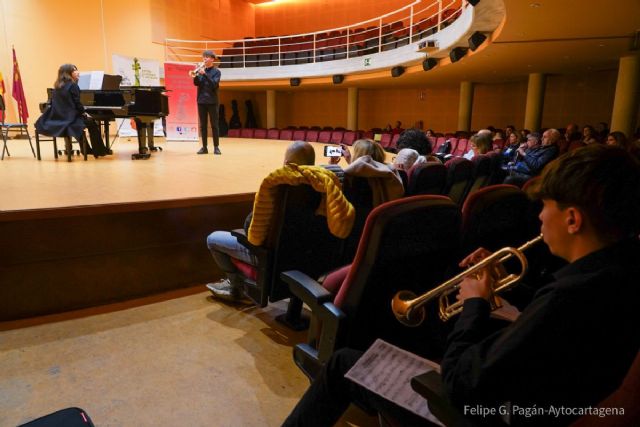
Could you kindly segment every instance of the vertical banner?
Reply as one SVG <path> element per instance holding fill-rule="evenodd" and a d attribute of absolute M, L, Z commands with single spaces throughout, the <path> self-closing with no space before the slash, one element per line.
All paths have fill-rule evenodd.
<path fill-rule="evenodd" d="M 28 119 L 29 115 L 27 107 L 27 102 L 25 97 L 23 85 L 15 51 L 13 48 L 13 77 L 12 96 L 16 101 L 18 105 L 18 115 L 21 123 L 26 124 Z"/>
<path fill-rule="evenodd" d="M 121 86 L 160 86 L 159 67 L 159 62 L 155 60 L 146 59 L 134 57 L 128 57 L 114 54 L 112 57 L 112 62 L 114 73 L 122 76 Z M 116 122 L 119 136 L 129 137 L 137 135 L 137 131 L 132 126 L 132 120 L 126 119 L 117 119 Z M 161 119 L 154 121 L 154 136 L 164 136 Z"/>
<path fill-rule="evenodd" d="M 165 75 L 165 85 L 168 91 L 169 105 L 169 110 L 172 114 L 167 117 L 166 129 L 167 128 L 167 140 L 195 141 L 199 140 L 198 127 L 197 102 L 196 103 L 197 89 L 193 82 L 193 78 L 189 76 L 189 71 L 193 70 L 193 65 L 174 63 L 164 63 Z"/>

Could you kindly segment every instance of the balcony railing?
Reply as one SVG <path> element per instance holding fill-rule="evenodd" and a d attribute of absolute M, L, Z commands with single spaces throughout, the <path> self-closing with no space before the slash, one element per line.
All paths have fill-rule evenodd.
<path fill-rule="evenodd" d="M 328 30 L 309 33 L 271 37 L 246 38 L 241 40 L 189 40 L 165 39 L 165 61 L 196 63 L 201 60 L 202 51 L 212 49 L 221 59 L 220 68 L 269 67 L 302 64 L 348 59 L 390 50 L 416 42 L 436 33 L 456 20 L 468 4 L 463 0 L 417 0 L 412 3 L 394 11 L 366 21 Z"/>

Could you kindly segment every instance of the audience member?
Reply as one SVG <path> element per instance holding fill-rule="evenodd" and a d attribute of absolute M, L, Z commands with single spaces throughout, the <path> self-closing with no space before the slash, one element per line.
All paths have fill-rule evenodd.
<path fill-rule="evenodd" d="M 485 132 L 480 134 L 480 132 L 471 136 L 470 141 L 470 149 L 463 157 L 470 160 L 479 154 L 485 154 L 492 150 L 492 142 L 490 134 Z"/>
<path fill-rule="evenodd" d="M 589 125 L 587 125 L 583 127 L 583 133 L 582 142 L 587 145 L 595 143 L 599 143 L 596 137 L 597 135 L 593 127 Z"/>
<path fill-rule="evenodd" d="M 404 148 L 398 152 L 393 161 L 393 167 L 397 170 L 402 170 L 406 172 L 410 170 L 413 165 L 424 162 L 424 157 L 419 155 L 417 151 L 413 149 L 409 148 Z"/>
<path fill-rule="evenodd" d="M 567 125 L 565 132 L 564 137 L 566 141 L 570 142 L 582 139 L 582 135 L 577 124 L 573 123 L 571 123 Z"/>
<path fill-rule="evenodd" d="M 401 133 L 397 143 L 397 149 L 401 150 L 404 148 L 410 148 L 416 150 L 420 155 L 424 156 L 428 156 L 432 151 L 432 147 L 430 142 L 425 133 L 417 129 L 408 129 Z"/>
<path fill-rule="evenodd" d="M 620 385 L 638 351 L 640 336 L 635 329 L 640 320 L 640 313 L 636 307 L 640 292 L 636 284 L 640 269 L 640 241 L 640 163 L 621 148 L 595 145 L 575 150 L 560 157 L 543 172 L 537 192 L 544 205 L 540 215 L 542 234 L 550 252 L 570 263 L 555 273 L 555 281 L 544 286 L 514 322 L 499 329 L 490 326 L 490 299 L 494 280 L 491 267 L 466 277 L 460 286 L 458 299 L 463 302 L 463 309 L 448 339 L 447 348 L 441 367 L 443 382 L 451 401 L 470 422 L 486 425 L 502 425 L 507 414 L 511 425 L 553 426 L 568 425 L 580 416 L 581 409 L 594 407 Z M 363 353 L 355 350 L 343 349 L 333 354 L 282 426 L 333 426 L 351 403 L 390 414 L 401 425 L 430 425 L 424 420 L 345 378 L 345 374 Z M 461 261 L 461 266 L 473 265 L 490 254 L 487 250 L 480 249 Z M 618 295 L 624 298 L 602 298 L 608 295 Z"/>
<path fill-rule="evenodd" d="M 402 197 L 404 194 L 404 189 L 401 178 L 398 173 L 392 166 L 385 163 L 386 154 L 380 144 L 374 141 L 367 139 L 360 139 L 353 144 L 353 157 L 347 148 L 343 147 L 344 156 L 349 164 L 344 170 L 345 175 L 368 178 L 369 184 L 371 188 L 374 207 L 382 203 Z"/>
<path fill-rule="evenodd" d="M 606 139 L 606 145 L 616 145 L 628 150 L 629 145 L 629 141 L 624 133 L 619 131 L 615 131 L 610 133 L 609 133 Z"/>
<path fill-rule="evenodd" d="M 559 150 L 557 143 L 562 136 L 557 129 L 547 129 L 542 136 L 542 144 L 539 144 L 539 135 L 535 133 L 530 134 L 527 140 L 526 148 L 522 146 L 518 148 L 515 162 L 509 169 L 509 175 L 503 183 L 516 185 L 520 187 L 531 178 L 539 174 L 546 165 L 558 156 Z"/>
<path fill-rule="evenodd" d="M 250 303 L 243 293 L 244 277 L 232 262 L 232 258 L 242 261 L 253 266 L 257 265 L 257 260 L 248 248 L 239 243 L 236 238 L 229 231 L 216 231 L 207 236 L 207 246 L 219 268 L 225 273 L 226 278 L 216 283 L 210 283 L 206 285 L 216 298 L 234 302 Z M 284 158 L 284 165 L 292 164 L 301 165 L 315 165 L 315 152 L 310 143 L 302 141 L 293 141 L 286 150 Z M 252 219 L 251 212 L 245 223 L 245 230 L 247 230 Z"/>

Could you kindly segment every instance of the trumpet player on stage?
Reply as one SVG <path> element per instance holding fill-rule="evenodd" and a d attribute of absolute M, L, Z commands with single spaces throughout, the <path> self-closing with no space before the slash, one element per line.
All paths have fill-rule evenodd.
<path fill-rule="evenodd" d="M 519 317 L 514 322 L 495 330 L 489 323 L 494 265 L 468 275 L 460 284 L 459 300 L 463 301 L 463 308 L 449 337 L 441 366 L 442 380 L 449 399 L 470 425 L 503 426 L 506 420 L 511 426 L 566 426 L 584 416 L 615 417 L 606 425 L 638 425 L 640 415 L 632 391 L 611 396 L 620 386 L 637 356 L 640 343 L 639 277 L 640 273 L 640 164 L 637 158 L 620 148 L 592 145 L 567 153 L 546 166 L 534 194 L 544 202 L 540 217 L 542 237 L 552 253 L 569 263 L 554 274 L 554 281 L 541 287 Z M 285 422 L 285 426 L 332 426 L 351 402 L 385 412 L 404 425 L 431 425 L 410 412 L 343 377 L 362 353 L 354 350 L 344 349 L 334 353 Z M 476 251 L 460 264 L 477 262 L 489 254 L 485 251 Z"/>
<path fill-rule="evenodd" d="M 197 86 L 197 95 L 198 113 L 200 125 L 202 141 L 202 147 L 196 154 L 208 154 L 207 146 L 208 132 L 207 120 L 209 119 L 213 133 L 213 142 L 214 154 L 218 155 L 222 154 L 219 148 L 219 135 L 218 112 L 219 106 L 218 91 L 221 74 L 220 70 L 215 66 L 216 54 L 210 50 L 203 51 L 203 62 L 197 66 L 195 70 L 190 71 L 195 86 Z"/>

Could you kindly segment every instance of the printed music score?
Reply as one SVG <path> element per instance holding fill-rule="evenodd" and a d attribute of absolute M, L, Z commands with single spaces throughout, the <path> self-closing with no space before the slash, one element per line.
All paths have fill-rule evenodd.
<path fill-rule="evenodd" d="M 375 393 L 420 416 L 438 425 L 444 425 L 430 412 L 426 399 L 413 390 L 410 384 L 411 378 L 432 370 L 440 372 L 440 366 L 433 362 L 401 349 L 378 338 L 356 363 L 347 373 L 345 377 Z"/>

